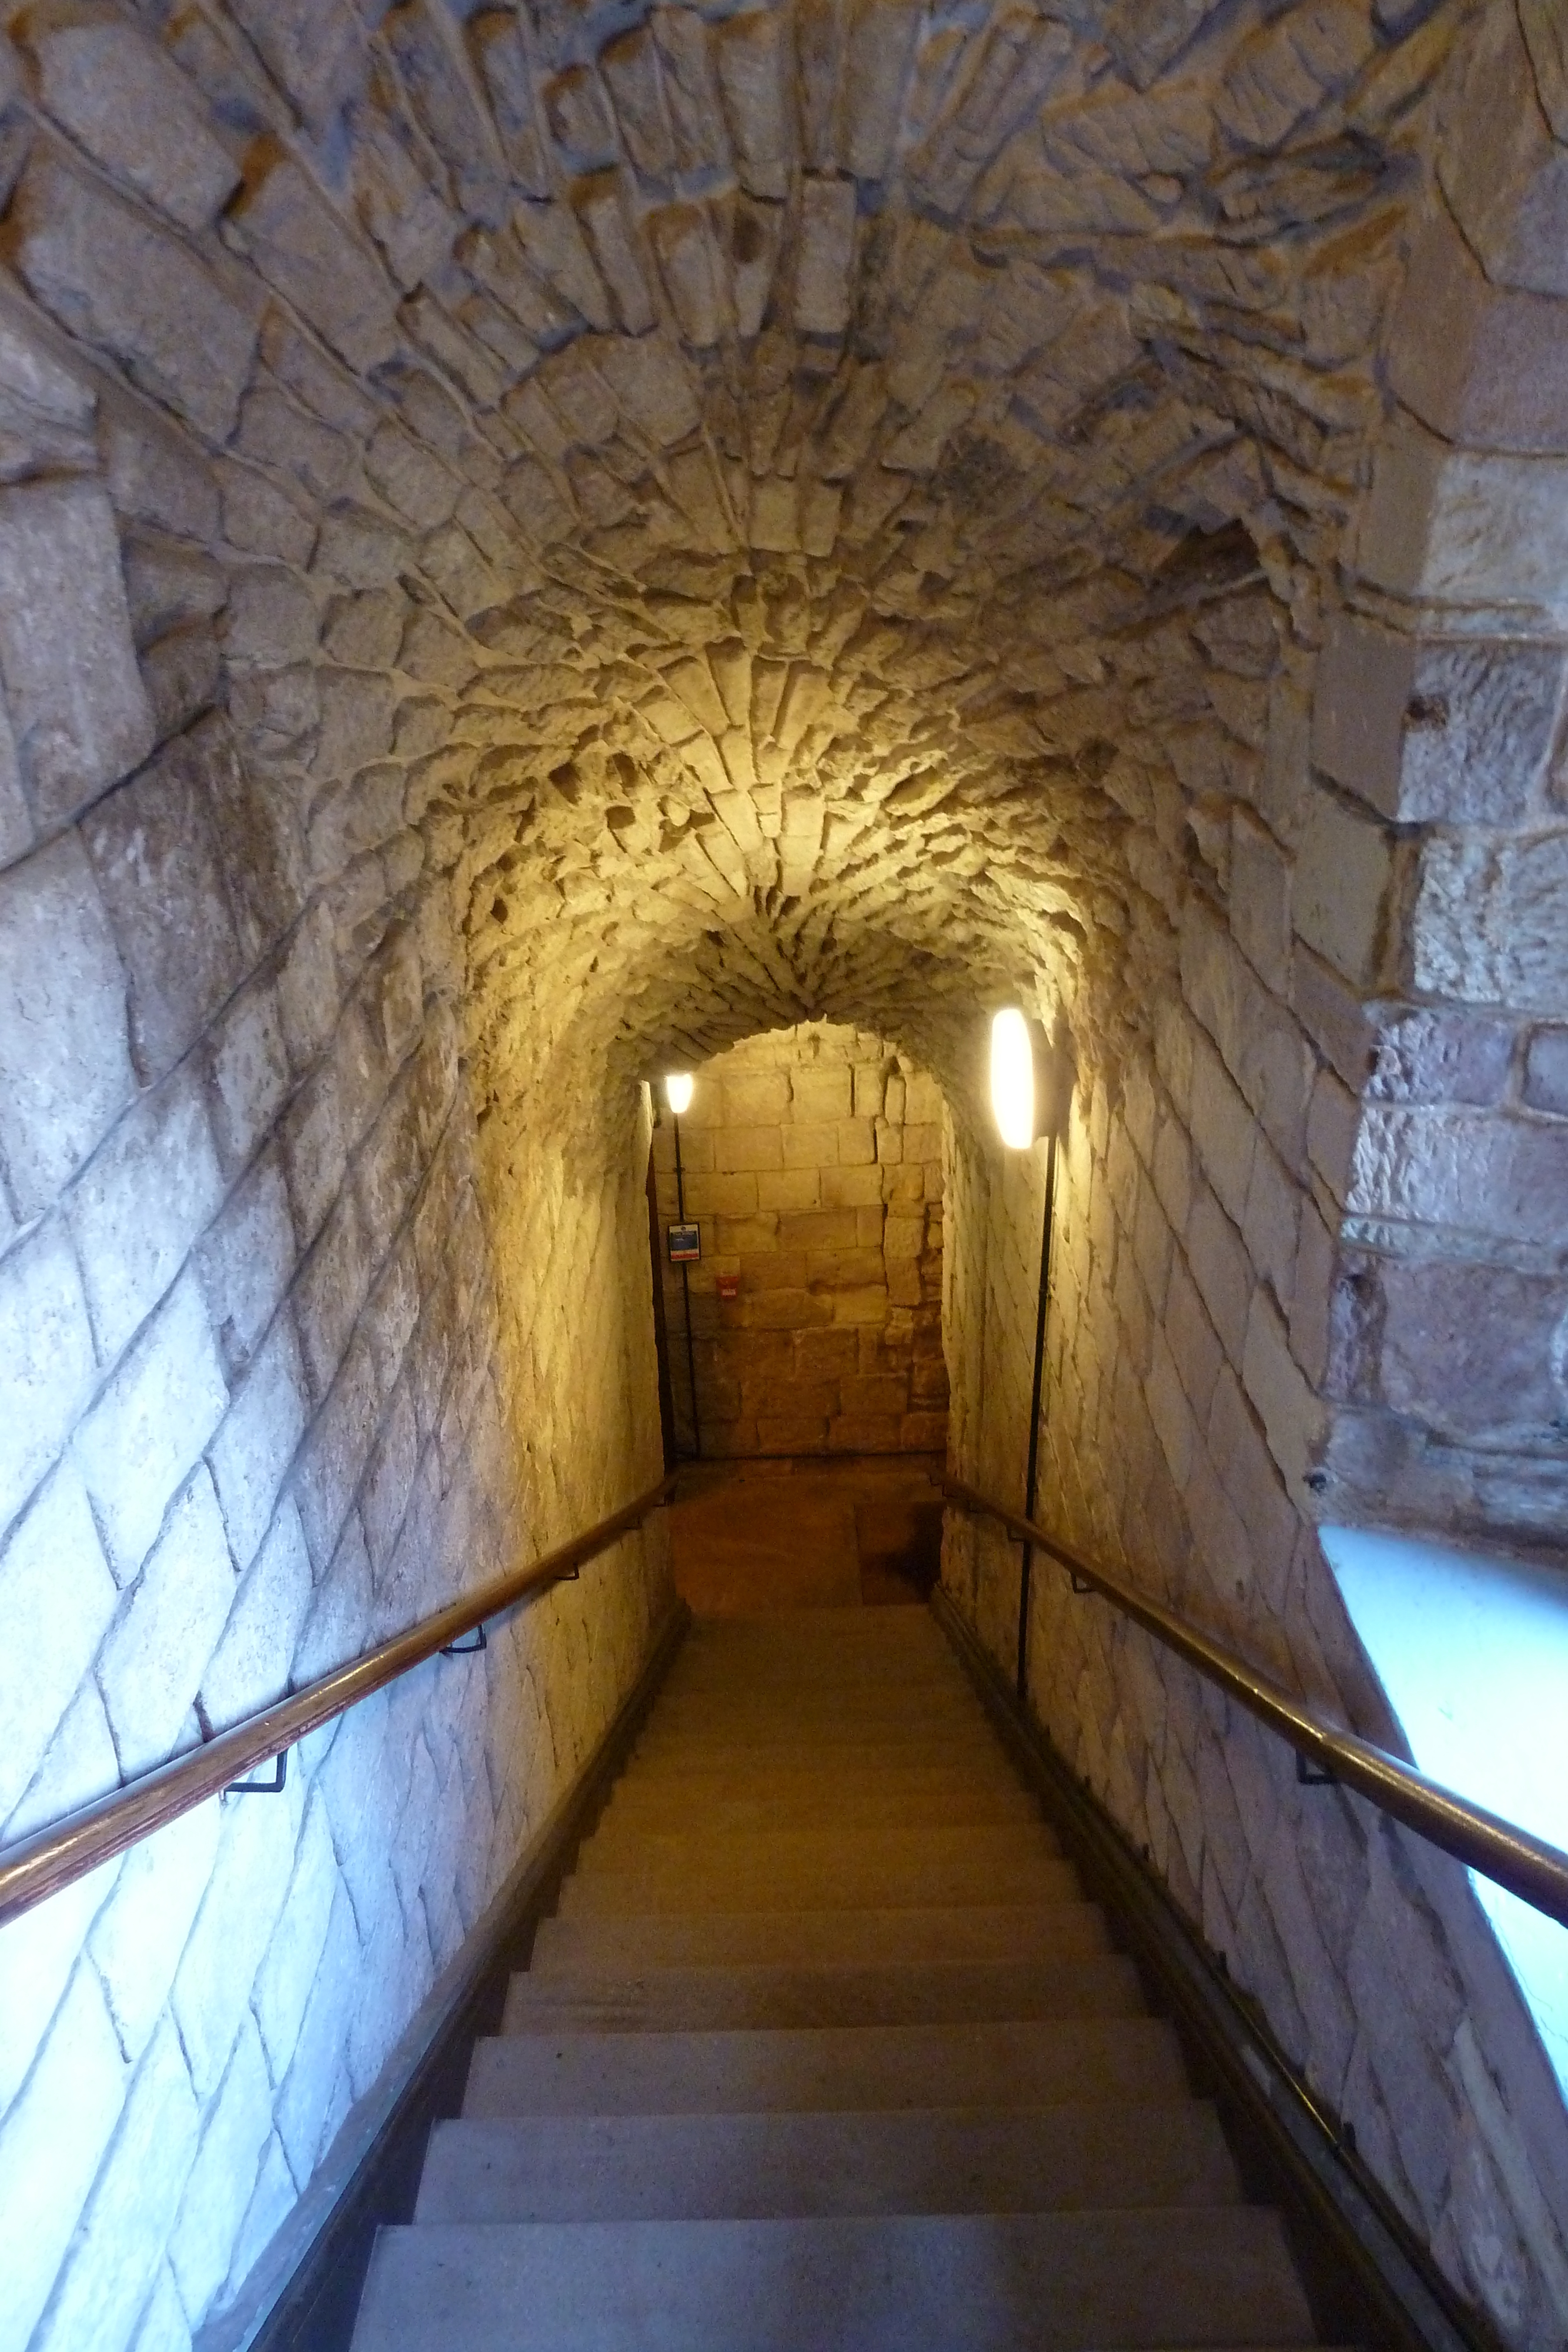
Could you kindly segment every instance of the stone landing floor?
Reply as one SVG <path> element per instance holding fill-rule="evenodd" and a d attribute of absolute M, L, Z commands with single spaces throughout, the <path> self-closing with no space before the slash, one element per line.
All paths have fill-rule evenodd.
<path fill-rule="evenodd" d="M 675 1580 L 681 1595 L 699 1616 L 754 1614 L 770 1610 L 916 1604 L 926 1599 L 938 1571 L 941 1530 L 940 1458 L 907 1455 L 688 1464 L 682 1468 L 672 1521 Z"/>

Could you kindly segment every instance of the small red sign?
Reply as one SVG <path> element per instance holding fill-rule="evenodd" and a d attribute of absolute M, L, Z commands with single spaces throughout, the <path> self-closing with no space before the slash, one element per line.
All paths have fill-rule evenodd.
<path fill-rule="evenodd" d="M 716 1292 L 721 1300 L 734 1300 L 739 1296 L 740 1279 L 738 1274 L 721 1274 L 716 1278 Z"/>

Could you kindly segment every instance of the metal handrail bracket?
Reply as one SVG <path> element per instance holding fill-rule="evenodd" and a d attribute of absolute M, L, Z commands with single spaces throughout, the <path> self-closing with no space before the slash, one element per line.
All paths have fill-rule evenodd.
<path fill-rule="evenodd" d="M 1295 1751 L 1307 1786 L 1333 1782 L 1367 1799 L 1393 1818 L 1562 1925 L 1568 1926 L 1568 1855 L 1329 1719 L 1170 1610 L 1079 1555 L 1045 1529 L 960 1480 L 948 1477 L 942 1487 L 947 1500 L 965 1510 L 996 1519 L 1014 1538 L 1049 1555 L 1082 1587 L 1094 1591 L 1285 1739 Z"/>
<path fill-rule="evenodd" d="M 336 1716 L 440 1653 L 532 1594 L 577 1576 L 580 1566 L 635 1528 L 666 1499 L 676 1480 L 671 1473 L 611 1516 L 527 1567 L 489 1583 L 262 1711 L 62 1820 L 0 1850 L 0 1927 L 213 1796 L 229 1790 L 257 1765 L 274 1759 Z M 475 1654 L 486 1647 L 482 1640 L 458 1655 Z"/>

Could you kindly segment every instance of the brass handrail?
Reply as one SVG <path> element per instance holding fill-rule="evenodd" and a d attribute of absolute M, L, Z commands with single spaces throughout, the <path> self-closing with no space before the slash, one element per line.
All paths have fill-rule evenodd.
<path fill-rule="evenodd" d="M 1564 1926 L 1568 1926 L 1568 1854 L 1461 1796 L 1372 1743 L 1337 1726 L 1180 1617 L 1077 1554 L 1045 1529 L 956 1478 L 943 1483 L 944 1496 L 965 1510 L 994 1517 L 1016 1538 L 1044 1552 L 1282 1737 L 1298 1753 L 1436 1845 Z"/>
<path fill-rule="evenodd" d="M 316 1728 L 529 1595 L 574 1575 L 578 1568 L 637 1527 L 665 1499 L 675 1481 L 672 1473 L 612 1515 L 528 1566 L 496 1580 L 256 1715 L 49 1826 L 0 1850 L 0 1927 L 238 1780 L 248 1769 L 280 1755 Z"/>

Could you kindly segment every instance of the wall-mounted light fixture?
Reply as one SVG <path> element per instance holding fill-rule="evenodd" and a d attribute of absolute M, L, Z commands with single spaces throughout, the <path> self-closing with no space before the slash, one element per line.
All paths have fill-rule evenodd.
<path fill-rule="evenodd" d="M 997 1013 L 992 1020 L 990 1047 L 990 1092 L 993 1113 L 1004 1145 L 1012 1150 L 1027 1150 L 1051 1129 L 1053 1109 L 1050 1051 L 1039 1024 L 1028 1018 L 1018 1007 L 1008 1007 Z"/>
<path fill-rule="evenodd" d="M 990 1089 L 993 1112 L 1003 1145 L 1013 1150 L 1028 1150 L 1041 1138 L 1049 1139 L 1045 1162 L 1039 1282 L 1026 1475 L 1025 1517 L 1035 1517 L 1038 1491 L 1040 1429 L 1057 1183 L 1059 1131 L 1064 1127 L 1073 1083 L 1071 1052 L 1061 1030 L 1054 1050 L 1040 1024 L 1017 1007 L 1007 1007 L 993 1015 L 990 1047 Z M 1028 1702 L 1029 1685 L 1032 1546 L 1024 1544 L 1020 1570 L 1016 1679 L 1019 1699 Z"/>
<path fill-rule="evenodd" d="M 671 1260 L 680 1265 L 691 1403 L 694 1454 L 701 1458 L 700 1428 L 689 1284 L 689 1262 L 700 1256 L 700 1236 L 697 1228 L 686 1224 L 679 1118 L 688 1109 L 694 1097 L 695 1078 L 689 1072 L 669 1072 L 663 1080 L 665 1101 L 672 1115 L 679 1225 L 667 1230 Z M 681 1245 L 676 1248 L 674 1235 L 678 1233 Z"/>

